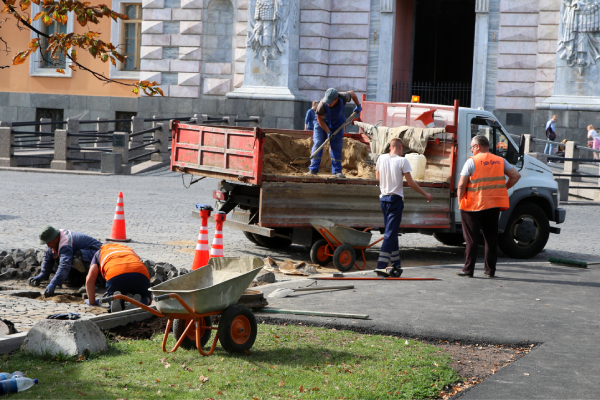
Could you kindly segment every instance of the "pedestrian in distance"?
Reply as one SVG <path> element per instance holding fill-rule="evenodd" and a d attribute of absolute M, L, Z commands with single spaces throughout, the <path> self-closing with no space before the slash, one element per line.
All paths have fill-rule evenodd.
<path fill-rule="evenodd" d="M 472 138 L 470 150 L 474 153 L 465 164 L 461 172 L 461 176 L 458 187 L 458 197 L 463 234 L 466 243 L 465 264 L 461 271 L 457 275 L 463 277 L 473 277 L 478 250 L 480 232 L 483 232 L 485 244 L 485 278 L 492 278 L 496 276 L 498 229 L 498 223 L 500 212 L 510 208 L 508 190 L 518 182 L 521 176 L 517 169 L 502 158 L 489 152 L 489 141 L 485 136 L 479 135 Z M 509 179 L 505 181 L 505 174 Z"/>
<path fill-rule="evenodd" d="M 320 102 L 316 100 L 312 102 L 312 107 L 307 111 L 305 119 L 305 130 L 308 130 L 313 131 L 316 118 L 316 114 L 315 112 L 319 103 Z"/>
<path fill-rule="evenodd" d="M 587 128 L 588 130 L 588 134 L 587 136 L 589 140 L 588 143 L 588 147 L 598 150 L 600 149 L 600 135 L 596 132 L 594 127 L 590 124 Z M 598 153 L 594 152 L 593 151 L 593 156 L 594 160 L 599 158 Z"/>
<path fill-rule="evenodd" d="M 356 106 L 353 112 L 360 113 L 362 109 L 357 96 L 353 91 L 339 92 L 335 88 L 331 88 L 326 91 L 324 98 L 319 103 L 315 111 L 316 117 L 314 122 L 312 155 L 324 142 L 331 135 L 346 122 L 345 111 L 345 104 L 352 100 Z M 343 131 L 341 131 L 331 139 L 329 144 L 331 153 L 332 173 L 339 178 L 345 178 L 342 172 Z M 317 175 L 319 171 L 322 154 L 322 150 L 311 160 L 308 175 Z"/>
<path fill-rule="evenodd" d="M 376 271 L 379 276 L 385 276 L 400 277 L 402 273 L 401 262 L 399 250 L 399 232 L 404 204 L 403 182 L 405 178 L 411 188 L 425 197 L 428 202 L 432 201 L 433 196 L 422 189 L 413 179 L 411 175 L 411 166 L 403 155 L 402 141 L 398 137 L 390 140 L 390 149 L 389 154 L 383 154 L 379 156 L 376 166 L 376 177 L 379 181 L 380 191 L 380 203 L 383 214 L 385 229 L 384 239 L 381 248 Z"/>
<path fill-rule="evenodd" d="M 556 131 L 555 124 L 557 120 L 557 116 L 553 115 L 546 125 L 546 140 L 551 141 L 555 141 L 556 137 Z M 554 149 L 554 145 L 549 143 L 546 143 L 544 150 L 544 154 L 553 155 Z M 551 163 L 554 161 L 550 161 Z"/>
<path fill-rule="evenodd" d="M 96 279 L 101 275 L 106 282 L 106 291 L 104 296 L 111 296 L 115 294 L 133 294 L 135 300 L 147 305 L 151 303 L 151 295 L 149 291 L 150 285 L 150 277 L 146 268 L 139 257 L 130 247 L 116 243 L 104 244 L 95 254 L 91 262 L 89 272 L 86 278 L 86 290 L 88 298 L 85 303 L 92 306 L 97 305 L 95 297 Z M 111 305 L 111 312 L 121 311 L 123 308 L 123 300 L 114 300 Z"/>
<path fill-rule="evenodd" d="M 61 286 L 68 278 L 74 282 L 82 281 L 87 272 L 94 253 L 100 249 L 101 243 L 97 240 L 89 236 L 82 233 L 62 229 L 58 230 L 50 226 L 46 226 L 39 236 L 41 244 L 46 244 L 47 248 L 41 268 L 40 274 L 29 279 L 29 284 L 33 286 L 39 286 L 41 281 L 48 280 L 51 273 L 55 271 L 55 276 L 47 286 L 44 293 L 45 297 L 54 295 L 56 287 Z"/>

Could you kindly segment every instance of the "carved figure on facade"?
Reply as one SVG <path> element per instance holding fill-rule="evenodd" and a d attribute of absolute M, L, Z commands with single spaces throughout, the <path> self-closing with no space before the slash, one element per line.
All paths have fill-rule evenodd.
<path fill-rule="evenodd" d="M 247 46 L 251 48 L 254 52 L 256 57 L 260 59 L 266 66 L 269 60 L 275 59 L 284 52 L 285 47 L 284 45 L 288 39 L 289 17 L 293 10 L 294 20 L 296 15 L 295 8 L 295 1 L 285 0 L 257 0 L 254 10 L 249 10 L 250 28 L 248 32 Z M 294 3 L 292 6 L 290 2 Z"/>
<path fill-rule="evenodd" d="M 561 59 L 564 59 L 569 66 L 578 68 L 580 74 L 583 74 L 583 69 L 596 64 L 596 60 L 600 59 L 600 6 L 598 2 L 593 0 L 565 0 L 563 9 L 562 20 L 562 28 L 561 37 L 558 44 L 558 52 Z"/>

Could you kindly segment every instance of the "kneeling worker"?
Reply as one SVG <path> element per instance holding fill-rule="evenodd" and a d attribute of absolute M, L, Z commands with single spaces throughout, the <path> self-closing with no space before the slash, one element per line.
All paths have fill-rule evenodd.
<path fill-rule="evenodd" d="M 86 289 L 88 297 L 87 305 L 97 305 L 95 297 L 95 284 L 99 274 L 106 280 L 106 291 L 105 296 L 111 296 L 115 294 L 133 294 L 135 300 L 147 305 L 151 302 L 151 295 L 148 289 L 150 288 L 150 278 L 147 270 L 137 254 L 130 248 L 121 244 L 103 244 L 93 257 L 86 280 Z M 123 308 L 123 304 L 122 300 L 114 300 L 111 305 L 111 312 L 121 311 Z"/>
<path fill-rule="evenodd" d="M 33 286 L 38 286 L 42 280 L 47 280 L 52 272 L 55 271 L 55 275 L 51 282 L 48 284 L 44 293 L 45 296 L 52 296 L 57 286 L 59 286 L 69 277 L 72 282 L 81 278 L 81 282 L 86 274 L 90 264 L 89 264 L 95 252 L 100 248 L 101 244 L 98 240 L 82 233 L 60 229 L 59 231 L 51 226 L 46 226 L 39 236 L 41 244 L 46 244 L 47 248 L 41 268 L 41 273 L 38 275 L 29 279 L 29 284 Z"/>

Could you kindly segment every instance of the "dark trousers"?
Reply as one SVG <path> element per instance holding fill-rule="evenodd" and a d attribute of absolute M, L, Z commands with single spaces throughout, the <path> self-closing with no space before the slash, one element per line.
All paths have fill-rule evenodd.
<path fill-rule="evenodd" d="M 106 291 L 105 296 L 112 296 L 117 291 L 124 295 L 129 293 L 134 295 L 139 293 L 142 297 L 151 298 L 151 295 L 148 289 L 150 288 L 150 281 L 144 274 L 135 272 L 133 273 L 126 273 L 118 275 L 110 279 L 106 283 Z"/>
<path fill-rule="evenodd" d="M 485 273 L 494 277 L 496 271 L 497 255 L 498 229 L 498 223 L 500 211 L 499 207 L 485 210 L 473 212 L 461 211 L 461 218 L 463 235 L 466 242 L 465 261 L 465 265 L 462 270 L 462 272 L 473 275 L 478 252 L 480 230 L 482 232 L 485 244 Z"/>
<path fill-rule="evenodd" d="M 378 269 L 385 269 L 391 261 L 392 266 L 399 268 L 401 267 L 401 263 L 399 251 L 399 240 L 398 236 L 401 222 L 404 204 L 402 196 L 392 195 L 387 196 L 383 196 L 380 200 L 385 226 L 385 230 L 384 239 L 381 248 L 377 266 Z"/>

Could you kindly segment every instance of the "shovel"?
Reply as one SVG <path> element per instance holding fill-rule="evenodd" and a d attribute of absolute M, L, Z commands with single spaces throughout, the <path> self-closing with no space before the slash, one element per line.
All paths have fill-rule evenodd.
<path fill-rule="evenodd" d="M 334 133 L 330 135 L 316 151 L 309 157 L 301 157 L 297 158 L 290 163 L 290 165 L 301 165 L 312 159 L 316 157 L 316 156 L 331 140 L 336 134 L 342 130 L 348 125 L 350 124 L 357 114 L 355 111 L 346 121 L 343 125 L 338 128 Z"/>
<path fill-rule="evenodd" d="M 277 289 L 268 295 L 267 297 L 272 298 L 283 298 L 289 296 L 295 292 L 308 291 L 334 290 L 353 289 L 355 285 L 349 285 L 345 286 L 340 286 L 318 287 L 310 287 L 291 289 Z"/>

